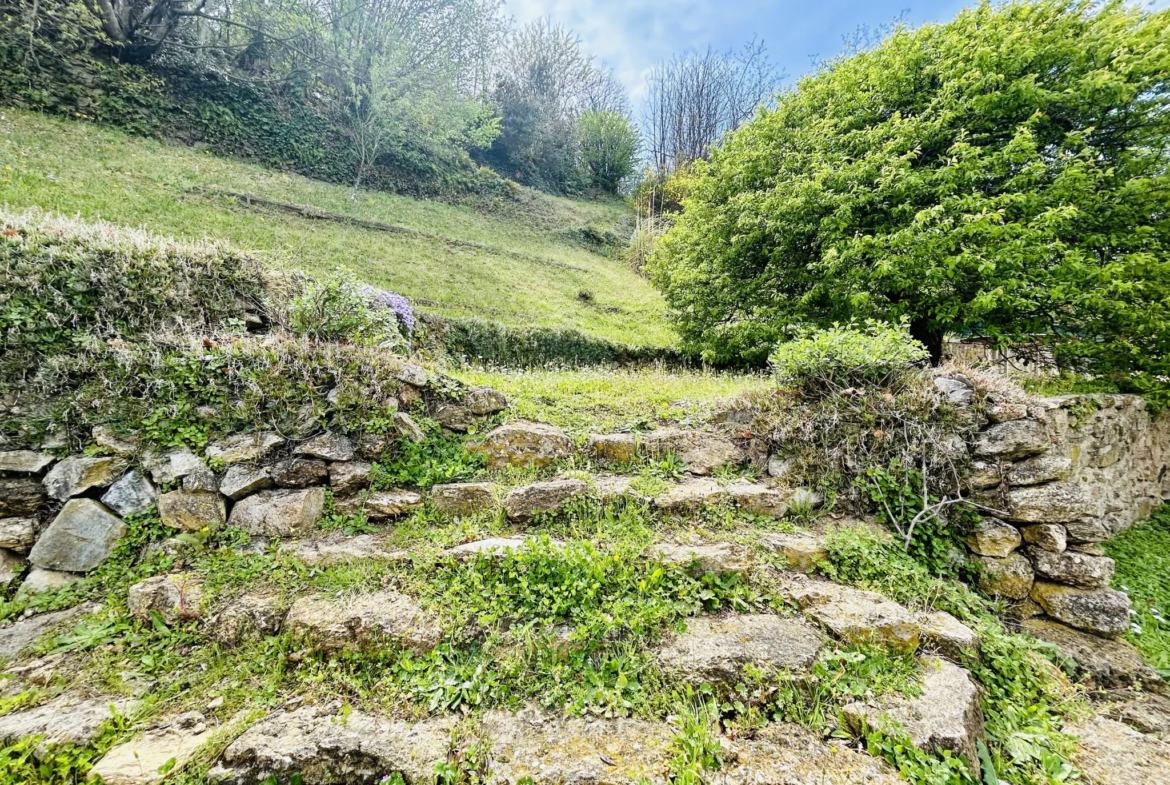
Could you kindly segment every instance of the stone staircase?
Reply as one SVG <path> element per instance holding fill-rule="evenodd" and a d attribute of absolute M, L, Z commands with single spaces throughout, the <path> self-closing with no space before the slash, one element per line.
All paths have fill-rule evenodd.
<path fill-rule="evenodd" d="M 808 681 L 820 656 L 841 644 L 864 644 L 919 658 L 922 694 L 881 696 L 851 703 L 841 713 L 853 734 L 891 717 L 922 751 L 964 756 L 978 777 L 976 744 L 985 737 L 980 684 L 961 664 L 980 647 L 979 634 L 945 612 L 906 607 L 878 593 L 831 582 L 816 573 L 826 556 L 824 535 L 793 525 L 789 512 L 816 510 L 824 501 L 817 492 L 745 468 L 774 459 L 731 425 L 589 436 L 581 444 L 555 426 L 513 420 L 468 441 L 468 450 L 485 458 L 489 477 L 425 488 L 368 488 L 388 437 L 324 433 L 294 442 L 274 433 L 236 434 L 194 451 L 145 452 L 130 439 L 94 429 L 93 440 L 108 455 L 64 457 L 33 449 L 0 453 L 0 545 L 18 596 L 52 591 L 77 581 L 109 559 L 128 530 L 124 519 L 156 507 L 163 525 L 194 536 L 230 525 L 250 535 L 247 553 L 271 555 L 274 564 L 319 571 L 373 564 L 406 575 L 430 565 L 501 559 L 532 546 L 570 548 L 545 530 L 568 504 L 638 505 L 666 522 L 641 557 L 665 568 L 735 576 L 770 589 L 774 606 L 695 616 L 654 646 L 652 659 L 674 684 L 732 688 L 759 675 Z M 104 694 L 83 683 L 59 689 L 69 656 L 35 656 L 37 643 L 95 612 L 93 605 L 32 614 L 0 629 L 0 656 L 10 658 L 0 697 L 39 686 L 52 698 L 0 717 L 0 743 L 37 735 L 44 747 L 93 744 L 115 713 L 134 721 L 93 770 L 108 785 L 148 785 L 213 751 L 206 781 L 250 785 L 299 774 L 305 783 L 375 783 L 395 771 L 410 785 L 434 781 L 436 766 L 477 745 L 486 749 L 494 782 L 561 784 L 668 782 L 679 728 L 668 719 L 574 717 L 531 708 L 515 712 L 498 709 L 428 716 L 355 709 L 322 693 L 294 696 L 261 716 L 222 714 L 211 700 L 198 712 L 141 711 L 143 695 Z M 175 555 L 173 569 L 127 587 L 126 613 L 190 626 L 223 651 L 285 634 L 297 656 L 342 659 L 373 648 L 428 653 L 456 633 L 482 639 L 492 631 L 455 630 L 407 588 L 386 579 L 352 592 L 308 592 L 290 599 L 264 581 L 241 592 L 211 591 L 201 573 L 183 566 L 189 543 L 170 538 L 147 546 Z M 740 738 L 722 738 L 724 766 L 705 775 L 713 783 L 809 785 L 816 783 L 893 783 L 900 778 L 890 766 L 849 744 L 785 722 L 772 722 Z M 1150 690 L 1154 699 L 1115 714 L 1147 734 L 1102 717 L 1082 726 L 1087 742 L 1132 751 L 1141 772 L 1170 771 L 1170 746 L 1149 733 L 1170 733 L 1170 706 L 1162 680 L 1125 644 L 1034 617 L 1023 624 L 1034 636 L 1056 643 L 1103 683 Z M 450 433 L 466 433 L 507 405 L 497 392 L 478 388 L 459 402 L 431 401 L 429 413 Z M 461 542 L 403 544 L 393 536 L 400 522 L 428 510 L 480 533 Z M 666 455 L 677 456 L 686 470 L 647 495 L 623 468 Z M 335 513 L 375 522 L 380 531 L 349 536 L 316 528 L 331 499 Z M 732 531 L 712 531 L 700 522 L 703 512 L 718 508 L 741 516 Z M 402 439 L 425 438 L 409 415 L 400 411 L 395 419 Z M 972 541 L 977 553 L 994 547 L 993 531 Z M 1116 779 L 1101 782 L 1156 784 L 1155 779 Z"/>

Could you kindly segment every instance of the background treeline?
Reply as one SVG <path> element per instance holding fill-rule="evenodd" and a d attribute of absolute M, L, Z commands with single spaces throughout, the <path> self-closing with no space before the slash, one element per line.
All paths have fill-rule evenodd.
<path fill-rule="evenodd" d="M 327 181 L 427 195 L 464 192 L 499 193 L 508 188 L 499 175 L 555 193 L 614 192 L 635 172 L 640 143 L 624 89 L 609 73 L 581 51 L 578 39 L 563 28 L 540 21 L 518 28 L 502 15 L 499 0 L 203 0 L 2 0 L 0 8 L 0 102 L 117 125 L 140 134 L 174 137 L 217 153 L 244 157 Z"/>

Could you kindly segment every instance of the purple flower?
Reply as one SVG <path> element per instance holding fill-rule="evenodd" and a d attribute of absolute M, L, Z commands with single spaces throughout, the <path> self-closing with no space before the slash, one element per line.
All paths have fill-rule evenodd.
<path fill-rule="evenodd" d="M 409 300 L 404 296 L 391 291 L 379 289 L 369 285 L 363 285 L 360 290 L 372 310 L 388 309 L 392 311 L 406 330 L 406 335 L 408 339 L 412 336 L 416 323 L 414 312 Z"/>

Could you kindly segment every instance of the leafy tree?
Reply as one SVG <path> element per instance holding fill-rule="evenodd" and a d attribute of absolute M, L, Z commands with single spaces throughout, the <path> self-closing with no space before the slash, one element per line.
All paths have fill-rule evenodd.
<path fill-rule="evenodd" d="M 478 157 L 506 177 L 555 193 L 573 192 L 581 189 L 580 145 L 578 138 L 578 120 L 584 113 L 613 111 L 624 115 L 628 113 L 624 91 L 611 74 L 598 68 L 591 58 L 581 52 L 579 38 L 564 28 L 541 18 L 513 33 L 498 55 L 493 97 L 500 116 L 500 134 L 490 149 Z"/>
<path fill-rule="evenodd" d="M 673 308 L 684 343 L 711 361 L 759 361 L 800 322 L 820 325 L 869 318 L 910 322 L 911 332 L 939 360 L 946 332 L 981 332 L 1001 345 L 1044 334 L 1062 365 L 1158 371 L 1166 364 L 1170 333 L 1170 12 L 1149 13 L 1124 4 L 1046 0 L 980 6 L 964 11 L 949 23 L 911 30 L 900 25 L 876 48 L 832 61 L 781 95 L 774 110 L 763 111 L 683 176 L 684 208 L 653 254 L 649 269 Z"/>
<path fill-rule="evenodd" d="M 592 185 L 608 192 L 616 193 L 621 181 L 635 173 L 635 160 L 638 150 L 638 131 L 627 117 L 613 111 L 598 111 L 585 113 L 577 122 L 582 154 L 582 163 Z"/>

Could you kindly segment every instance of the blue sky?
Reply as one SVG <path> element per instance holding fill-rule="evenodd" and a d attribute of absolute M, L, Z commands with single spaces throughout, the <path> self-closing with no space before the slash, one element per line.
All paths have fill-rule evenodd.
<path fill-rule="evenodd" d="M 709 44 L 720 50 L 738 47 L 756 35 L 764 40 L 772 57 L 788 73 L 787 83 L 809 70 L 812 57 L 831 57 L 842 49 L 842 38 L 863 24 L 873 26 L 888 22 L 904 11 L 912 24 L 949 19 L 971 0 L 870 0 L 863 2 L 837 0 L 506 0 L 505 12 L 523 23 L 545 15 L 571 29 L 581 37 L 585 51 L 613 67 L 638 106 L 646 72 L 653 63 L 685 49 L 704 50 Z M 1166 7 L 1170 0 L 1155 0 L 1152 7 Z"/>

